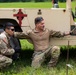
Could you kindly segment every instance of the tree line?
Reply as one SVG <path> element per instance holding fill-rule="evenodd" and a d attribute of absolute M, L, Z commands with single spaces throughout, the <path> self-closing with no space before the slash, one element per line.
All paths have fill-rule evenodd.
<path fill-rule="evenodd" d="M 36 2 L 51 2 L 53 0 L 0 0 L 0 2 L 33 2 L 31 1 Z M 66 0 L 59 0 L 59 2 L 66 2 Z M 72 1 L 73 1 L 74 0 L 72 0 Z"/>

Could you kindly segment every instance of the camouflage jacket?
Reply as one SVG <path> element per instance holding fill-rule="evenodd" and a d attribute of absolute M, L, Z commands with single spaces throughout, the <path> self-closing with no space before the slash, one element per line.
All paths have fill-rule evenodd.
<path fill-rule="evenodd" d="M 4 32 L 0 34 L 0 54 L 7 55 L 11 55 L 15 52 L 13 48 L 11 47 L 9 39 L 10 38 L 6 32 Z"/>

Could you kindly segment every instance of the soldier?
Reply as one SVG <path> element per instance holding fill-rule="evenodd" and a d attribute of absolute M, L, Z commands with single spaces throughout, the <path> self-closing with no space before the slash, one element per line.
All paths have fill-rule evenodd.
<path fill-rule="evenodd" d="M 52 0 L 53 6 L 53 8 L 59 8 L 58 1 L 59 0 Z"/>
<path fill-rule="evenodd" d="M 1 35 L 2 39 L 7 39 L 5 40 L 9 41 L 9 44 L 11 47 L 12 48 L 16 51 L 15 52 L 12 57 L 13 60 L 17 60 L 15 59 L 19 58 L 20 51 L 21 49 L 18 39 L 14 37 L 14 30 L 15 32 L 14 25 L 12 23 L 8 22 L 4 25 L 4 31 L 5 32 L 1 33 L 0 37 Z"/>
<path fill-rule="evenodd" d="M 49 42 L 50 44 L 50 40 L 48 40 L 52 37 L 63 37 L 65 34 L 58 31 L 48 30 L 50 29 L 45 28 L 45 26 L 44 19 L 42 17 L 39 17 L 35 18 L 35 28 L 31 30 L 28 30 L 26 34 L 22 33 L 15 33 L 16 38 L 18 36 L 19 37 L 23 37 L 31 39 L 34 46 L 34 50 L 35 48 L 33 55 L 32 62 L 31 66 L 35 68 L 37 68 L 41 66 L 41 64 L 45 61 L 45 57 L 46 59 L 49 55 L 51 58 L 51 59 L 48 64 L 49 67 L 53 67 L 56 66 L 60 53 L 60 48 L 57 46 L 51 46 L 50 48 Z"/>
<path fill-rule="evenodd" d="M 1 69 L 8 66 L 12 63 L 12 58 L 11 57 L 14 53 L 15 52 L 13 48 L 11 47 L 10 43 L 9 39 L 10 41 L 10 35 L 11 37 L 14 33 L 14 28 L 13 24 L 10 23 L 6 25 L 4 29 L 5 31 L 0 34 L 0 69 Z"/>

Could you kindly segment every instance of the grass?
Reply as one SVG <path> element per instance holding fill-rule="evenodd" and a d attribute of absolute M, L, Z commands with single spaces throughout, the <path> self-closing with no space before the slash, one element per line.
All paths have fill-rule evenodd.
<path fill-rule="evenodd" d="M 32 2 L 14 2 L 10 3 L 0 3 L 0 8 L 51 8 L 52 7 L 52 3 L 50 2 L 36 2 L 38 3 Z M 65 8 L 66 7 L 66 3 L 59 3 L 59 7 L 61 8 Z M 72 1 L 72 8 L 75 8 L 76 4 L 75 6 L 76 2 L 75 0 L 73 3 Z"/>
<path fill-rule="evenodd" d="M 52 3 L 50 2 L 42 2 L 44 3 L 41 2 L 37 3 L 31 2 L 27 2 L 21 3 L 23 2 L 18 2 L 16 3 L 0 3 L 0 8 L 50 8 L 52 7 Z M 9 6 L 10 6 L 11 7 L 9 7 Z"/>
<path fill-rule="evenodd" d="M 13 64 L 9 67 L 5 69 L 0 72 L 0 75 L 66 75 L 66 56 L 64 56 L 64 51 L 63 54 L 62 53 L 59 59 L 59 61 L 56 67 L 48 69 L 47 64 L 48 62 L 43 63 L 43 64 L 40 68 L 36 69 L 32 68 L 31 65 L 31 56 L 28 55 L 32 55 L 32 51 L 26 51 L 25 53 L 25 50 L 21 56 L 21 59 L 13 62 Z M 69 64 L 73 65 L 73 68 L 68 68 L 68 74 L 71 75 L 75 75 L 76 73 L 76 58 L 74 58 L 70 57 L 69 62 Z"/>
<path fill-rule="evenodd" d="M 29 43 L 27 40 L 23 39 L 21 41 L 20 39 L 21 45 L 21 49 L 23 50 L 27 49 L 30 50 L 28 49 L 33 50 L 33 44 Z"/>
<path fill-rule="evenodd" d="M 10 3 L 0 3 L 0 8 L 52 8 L 53 7 L 52 2 L 36 2 L 38 3 L 32 2 L 12 2 Z M 64 2 L 65 3 L 60 3 L 59 1 L 58 5 L 59 3 L 59 8 L 66 8 L 66 3 Z M 76 5 L 75 6 L 76 2 L 75 0 L 73 3 L 72 1 L 72 9 L 75 13 L 75 9 Z"/>
<path fill-rule="evenodd" d="M 61 48 L 61 54 L 58 62 L 56 67 L 48 69 L 47 65 L 49 61 L 49 59 L 44 62 L 40 68 L 36 69 L 35 69 L 31 67 L 31 63 L 32 59 L 30 58 L 32 58 L 33 50 L 33 45 L 27 42 L 27 40 L 20 40 L 21 44 L 23 50 L 21 52 L 20 59 L 12 62 L 14 63 L 7 68 L 5 68 L 5 69 L 0 71 L 0 75 L 66 75 L 66 60 L 67 50 L 66 49 L 68 48 L 65 48 L 65 51 L 64 48 Z M 68 64 L 70 64 L 74 67 L 72 68 L 68 68 L 68 75 L 75 75 L 76 73 L 75 69 L 76 71 L 76 48 L 70 48 L 69 55 L 69 59 Z M 26 47 L 29 46 L 31 47 Z M 25 49 L 26 48 L 28 49 Z"/>

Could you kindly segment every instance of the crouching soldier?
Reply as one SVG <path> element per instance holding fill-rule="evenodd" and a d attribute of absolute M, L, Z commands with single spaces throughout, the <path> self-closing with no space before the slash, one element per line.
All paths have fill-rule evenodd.
<path fill-rule="evenodd" d="M 8 46 L 9 45 L 5 43 L 4 40 L 0 39 L 0 69 L 4 68 L 10 65 L 12 62 L 11 56 L 12 56 L 14 52 L 14 48 L 13 50 L 12 48 Z"/>
<path fill-rule="evenodd" d="M 21 49 L 20 44 L 18 39 L 14 37 L 15 28 L 13 27 L 16 26 L 12 23 L 8 22 L 4 24 L 4 32 L 1 33 L 0 38 L 3 40 L 5 40 L 5 43 L 9 44 L 11 48 L 13 48 L 15 52 L 12 57 L 13 60 L 15 60 L 19 59 L 19 57 Z"/>
<path fill-rule="evenodd" d="M 10 41 L 10 35 L 11 37 L 14 33 L 13 29 L 14 31 L 14 26 L 13 28 L 12 24 L 8 25 L 6 25 L 4 30 L 6 30 L 0 34 L 0 67 L 1 69 L 5 67 L 10 65 L 12 62 L 12 55 L 13 55 L 15 51 L 12 47 Z"/>
<path fill-rule="evenodd" d="M 49 55 L 51 58 L 48 64 L 48 67 L 52 67 L 56 66 L 56 65 L 58 61 L 58 59 L 60 55 L 60 48 L 58 46 L 54 46 L 50 47 L 50 43 L 49 45 L 50 41 L 49 39 L 52 37 L 62 37 L 66 35 L 68 35 L 63 33 L 62 33 L 58 31 L 48 30 L 50 29 L 45 28 L 45 26 L 44 19 L 42 17 L 38 17 L 36 18 L 35 19 L 35 28 L 31 30 L 28 30 L 27 33 L 17 33 L 13 34 L 17 37 L 17 36 L 20 37 L 20 36 L 25 38 L 29 38 L 32 42 L 34 46 L 34 51 L 33 55 L 32 62 L 31 66 L 35 68 L 39 68 L 41 65 L 45 60 L 45 57 L 46 59 Z"/>

